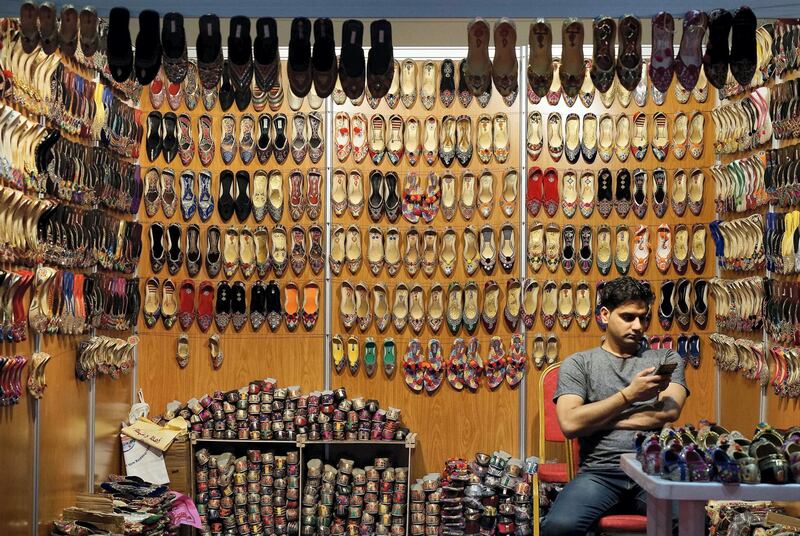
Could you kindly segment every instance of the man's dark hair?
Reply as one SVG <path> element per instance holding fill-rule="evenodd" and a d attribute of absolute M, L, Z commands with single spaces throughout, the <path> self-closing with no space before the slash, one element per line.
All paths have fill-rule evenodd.
<path fill-rule="evenodd" d="M 602 306 L 607 308 L 610 312 L 627 302 L 636 301 L 642 301 L 649 307 L 653 302 L 655 297 L 648 281 L 640 281 L 628 276 L 621 276 L 606 283 L 602 290 Z"/>

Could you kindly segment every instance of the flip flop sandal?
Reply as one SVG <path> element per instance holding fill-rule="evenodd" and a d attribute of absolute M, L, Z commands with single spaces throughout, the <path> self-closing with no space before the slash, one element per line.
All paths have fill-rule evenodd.
<path fill-rule="evenodd" d="M 422 347 L 418 339 L 412 339 L 409 343 L 408 349 L 403 359 L 404 379 L 409 388 L 413 391 L 421 391 L 423 387 L 424 371 Z"/>
<path fill-rule="evenodd" d="M 479 354 L 479 342 L 477 337 L 471 337 L 467 346 L 466 352 L 461 363 L 463 371 L 463 377 L 464 385 L 472 391 L 476 391 L 479 387 L 481 378 L 484 373 L 484 363 Z"/>
<path fill-rule="evenodd" d="M 443 362 L 441 344 L 438 339 L 431 339 L 428 343 L 428 358 L 424 365 L 424 374 L 423 381 L 425 390 L 429 393 L 434 393 L 441 385 L 443 378 L 443 370 L 444 366 Z"/>
<path fill-rule="evenodd" d="M 365 371 L 368 377 L 372 377 L 376 371 L 377 365 L 377 347 L 373 337 L 367 337 L 364 348 L 365 353 L 364 358 Z"/>
<path fill-rule="evenodd" d="M 450 355 L 446 365 L 446 378 L 451 387 L 458 391 L 462 391 L 465 385 L 464 378 L 466 358 L 466 347 L 463 338 L 456 338 L 453 343 Z"/>
<path fill-rule="evenodd" d="M 396 346 L 392 338 L 386 338 L 383 343 L 383 353 L 382 357 L 384 372 L 387 377 L 391 377 L 395 371 L 396 365 Z"/>

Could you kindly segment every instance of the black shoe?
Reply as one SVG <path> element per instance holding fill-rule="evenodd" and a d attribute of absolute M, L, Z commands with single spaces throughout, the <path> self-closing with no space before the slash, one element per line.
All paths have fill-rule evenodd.
<path fill-rule="evenodd" d="M 181 267 L 183 261 L 182 238 L 182 232 L 181 225 L 177 223 L 171 223 L 167 229 L 167 264 L 169 273 L 173 275 L 177 274 Z"/>
<path fill-rule="evenodd" d="M 281 301 L 280 289 L 275 281 L 271 280 L 266 286 L 266 316 L 267 322 L 271 330 L 276 330 L 280 325 L 283 315 Z"/>
<path fill-rule="evenodd" d="M 394 171 L 386 172 L 385 179 L 384 197 L 384 205 L 388 220 L 393 223 L 397 220 L 401 212 L 401 208 L 400 198 L 397 192 L 397 186 L 399 179 L 397 175 Z"/>
<path fill-rule="evenodd" d="M 675 309 L 675 319 L 682 330 L 688 330 L 691 323 L 691 299 L 692 281 L 685 278 L 678 279 L 676 290 Z"/>
<path fill-rule="evenodd" d="M 205 260 L 206 270 L 209 278 L 214 278 L 219 274 L 221 267 L 221 253 L 220 248 L 221 234 L 218 226 L 213 225 L 208 228 L 206 235 L 206 256 Z"/>
<path fill-rule="evenodd" d="M 163 155 L 166 162 L 169 163 L 174 159 L 178 152 L 177 125 L 177 117 L 175 113 L 171 112 L 167 112 L 163 117 L 164 132 L 162 145 Z"/>
<path fill-rule="evenodd" d="M 367 83 L 372 97 L 376 99 L 384 98 L 392 84 L 394 69 L 394 62 L 392 40 L 392 29 L 389 21 L 382 19 L 372 22 L 370 27 L 371 41 L 371 47 L 368 54 L 367 69 Z"/>
<path fill-rule="evenodd" d="M 202 256 L 199 245 L 200 235 L 200 231 L 198 225 L 192 224 L 187 227 L 186 240 L 186 256 L 187 270 L 190 277 L 195 277 L 200 271 L 202 263 Z"/>
<path fill-rule="evenodd" d="M 130 14 L 127 8 L 115 7 L 110 10 L 109 18 L 107 42 L 107 53 L 108 63 L 113 79 L 119 83 L 124 83 L 129 79 L 133 70 L 133 58 L 132 45 L 129 27 Z"/>
<path fill-rule="evenodd" d="M 614 203 L 619 216 L 623 218 L 627 215 L 631 207 L 632 202 L 631 181 L 631 177 L 630 172 L 626 169 L 620 169 L 617 174 L 616 180 L 615 199 Z"/>
<path fill-rule="evenodd" d="M 228 111 L 233 104 L 235 99 L 235 91 L 231 83 L 230 76 L 230 65 L 228 61 L 225 61 L 222 69 L 222 83 L 220 86 L 218 93 L 219 101 L 222 111 Z"/>
<path fill-rule="evenodd" d="M 256 149 L 257 156 L 259 161 L 262 165 L 266 163 L 272 152 L 272 141 L 271 137 L 272 115 L 264 113 L 259 116 L 258 121 L 259 135 L 257 140 Z"/>
<path fill-rule="evenodd" d="M 236 172 L 236 187 L 235 210 L 236 216 L 240 223 L 244 222 L 250 214 L 252 206 L 252 201 L 250 195 L 250 176 L 248 172 L 244 170 L 241 170 Z"/>
<path fill-rule="evenodd" d="M 363 23 L 358 20 L 351 19 L 344 22 L 342 28 L 342 37 L 339 64 L 339 78 L 343 91 L 348 98 L 355 100 L 360 98 L 364 91 L 366 78 L 366 69 L 363 48 Z"/>
<path fill-rule="evenodd" d="M 219 18 L 215 15 L 204 15 L 199 18 L 199 31 L 196 43 L 198 74 L 202 85 L 207 91 L 216 88 L 220 81 L 223 67 L 222 45 Z"/>
<path fill-rule="evenodd" d="M 373 222 L 378 222 L 380 219 L 385 209 L 383 192 L 385 182 L 383 174 L 378 170 L 373 170 L 370 175 L 370 195 L 368 201 L 368 211 Z"/>
<path fill-rule="evenodd" d="M 312 60 L 312 78 L 316 94 L 320 98 L 326 98 L 333 92 L 338 73 L 332 21 L 328 18 L 319 18 L 314 21 L 314 40 Z"/>
<path fill-rule="evenodd" d="M 273 150 L 277 164 L 283 164 L 288 156 L 289 152 L 289 146 L 287 134 L 287 118 L 285 114 L 280 113 L 273 116 L 273 126 L 274 130 L 273 145 Z"/>
<path fill-rule="evenodd" d="M 219 214 L 223 221 L 226 222 L 230 220 L 234 213 L 235 209 L 235 205 L 233 195 L 233 191 L 234 175 L 232 171 L 228 170 L 223 170 L 220 174 L 220 187 L 217 205 Z"/>
<path fill-rule="evenodd" d="M 158 158 L 162 151 L 163 121 L 162 114 L 157 111 L 152 111 L 148 116 L 147 124 L 148 126 L 148 132 L 146 142 L 146 146 L 148 158 L 151 163 Z"/>
<path fill-rule="evenodd" d="M 137 80 L 143 86 L 150 84 L 157 75 L 161 65 L 162 48 L 160 36 L 160 22 L 158 12 L 151 10 L 142 10 L 139 15 L 139 32 L 136 39 L 135 62 L 135 72 Z"/>
<path fill-rule="evenodd" d="M 237 16 L 230 19 L 230 33 L 228 39 L 228 67 L 230 79 L 235 95 L 235 101 L 240 112 L 244 111 L 250 103 L 252 95 L 251 86 L 253 78 L 252 41 L 250 34 L 250 21 L 248 17 Z"/>
<path fill-rule="evenodd" d="M 230 321 L 232 290 L 227 281 L 220 281 L 217 286 L 216 294 L 215 317 L 215 322 L 219 331 L 224 331 Z"/>
<path fill-rule="evenodd" d="M 709 83 L 718 89 L 722 89 L 725 85 L 727 80 L 729 57 L 729 50 L 728 46 L 731 27 L 733 23 L 733 18 L 730 12 L 724 9 L 715 9 L 709 15 L 709 35 L 703 60 L 703 68 Z"/>
<path fill-rule="evenodd" d="M 263 17 L 258 19 L 256 25 L 257 35 L 253 45 L 254 69 L 255 80 L 258 87 L 264 92 L 268 92 L 275 84 L 279 77 L 280 72 L 280 56 L 278 52 L 279 40 L 278 42 L 277 24 L 274 18 L 268 17 Z"/>
<path fill-rule="evenodd" d="M 441 65 L 439 95 L 440 100 L 445 107 L 449 107 L 455 98 L 455 67 L 453 61 L 450 59 L 445 59 Z"/>
<path fill-rule="evenodd" d="M 149 233 L 150 237 L 150 262 L 153 273 L 159 273 L 165 262 L 165 251 L 163 243 L 164 235 L 164 229 L 162 223 L 154 223 L 150 225 Z"/>
<path fill-rule="evenodd" d="M 751 81 L 756 70 L 757 56 L 756 31 L 757 25 L 757 18 L 751 9 L 746 6 L 742 6 L 734 12 L 732 20 L 732 30 L 729 63 L 731 72 L 738 83 L 746 88 Z"/>
<path fill-rule="evenodd" d="M 188 59 L 187 44 L 184 26 L 184 20 L 182 14 L 175 12 L 169 12 L 164 17 L 161 37 L 163 48 L 163 55 L 164 71 L 168 80 L 173 83 L 181 83 L 185 79 L 188 69 Z"/>
<path fill-rule="evenodd" d="M 312 29 L 310 19 L 303 17 L 294 18 L 291 26 L 287 70 L 290 89 L 297 98 L 304 98 L 310 91 L 312 82 L 311 69 L 311 48 L 310 41 Z"/>
<path fill-rule="evenodd" d="M 238 332 L 243 328 L 247 320 L 246 288 L 244 282 L 240 281 L 233 282 L 231 289 L 231 319 L 234 329 Z"/>
<path fill-rule="evenodd" d="M 259 280 L 254 283 L 251 288 L 250 307 L 250 312 L 249 316 L 251 325 L 254 331 L 258 331 L 266 319 L 266 296 L 267 294 L 266 287 L 263 282 Z"/>

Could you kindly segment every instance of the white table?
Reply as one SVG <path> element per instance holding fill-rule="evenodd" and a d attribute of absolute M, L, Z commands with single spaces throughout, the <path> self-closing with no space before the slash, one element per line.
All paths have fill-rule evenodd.
<path fill-rule="evenodd" d="M 647 493 L 647 536 L 672 536 L 672 514 L 671 501 L 679 501 L 679 528 L 681 536 L 702 536 L 704 532 L 706 503 L 710 500 L 750 500 L 800 501 L 800 484 L 773 485 L 767 484 L 724 484 L 713 482 L 676 482 L 649 475 L 643 472 L 641 465 L 636 459 L 633 453 L 621 455 L 621 469 Z"/>

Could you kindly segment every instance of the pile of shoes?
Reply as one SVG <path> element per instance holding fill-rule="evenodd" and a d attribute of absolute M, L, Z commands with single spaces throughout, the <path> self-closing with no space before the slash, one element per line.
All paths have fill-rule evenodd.
<path fill-rule="evenodd" d="M 109 376 L 113 379 L 118 379 L 121 374 L 129 372 L 133 368 L 134 356 L 134 351 L 138 342 L 138 337 L 134 336 L 126 340 L 98 335 L 82 341 L 78 344 L 75 370 L 77 378 L 82 381 L 86 381 L 104 374 Z"/>
<path fill-rule="evenodd" d="M 742 99 L 716 108 L 711 112 L 711 117 L 714 123 L 714 148 L 716 154 L 733 154 L 739 152 L 753 150 L 769 142 L 773 136 L 773 130 L 770 104 L 771 98 L 769 88 L 762 87 L 754 90 Z"/>
<path fill-rule="evenodd" d="M 715 314 L 716 326 L 718 330 L 727 331 L 748 332 L 760 330 L 764 319 L 764 312 L 765 288 L 769 288 L 769 283 L 765 284 L 766 280 L 759 276 L 731 280 L 719 278 L 713 278 L 708 281 L 708 289 L 715 298 Z"/>
<path fill-rule="evenodd" d="M 676 481 L 738 483 L 755 484 L 759 483 L 780 484 L 800 482 L 800 427 L 795 427 L 783 433 L 763 423 L 758 426 L 751 440 L 737 431 L 730 431 L 718 425 L 701 420 L 699 430 L 690 425 L 677 429 L 667 426 L 659 434 L 637 433 L 635 443 L 636 456 L 645 473 Z"/>
<path fill-rule="evenodd" d="M 736 212 L 738 213 L 750 211 L 769 203 L 786 202 L 791 186 L 787 184 L 786 166 L 779 150 L 767 150 L 766 157 L 762 154 L 757 154 L 732 161 L 725 165 L 714 165 L 710 169 L 715 185 L 715 206 L 718 213 Z"/>
<path fill-rule="evenodd" d="M 303 394 L 298 386 L 279 388 L 275 379 L 269 378 L 265 380 L 254 380 L 242 389 L 205 395 L 199 399 L 191 399 L 185 404 L 175 401 L 168 404 L 162 417 L 153 420 L 167 421 L 179 415 L 190 422 L 192 438 L 215 439 L 314 441 L 366 440 L 405 440 L 410 431 L 401 424 L 401 410 L 394 408 L 381 409 L 378 400 L 360 398 L 348 399 L 344 387 L 331 391 L 319 391 Z"/>
<path fill-rule="evenodd" d="M 719 266 L 725 270 L 740 271 L 762 270 L 765 264 L 764 217 L 758 213 L 747 217 L 729 221 L 716 220 L 708 225 L 715 244 L 715 252 Z"/>
<path fill-rule="evenodd" d="M 277 455 L 270 451 L 247 450 L 247 455 L 237 458 L 230 451 L 212 455 L 205 447 L 195 453 L 196 506 L 203 526 L 201 534 L 205 536 L 224 534 L 273 534 L 277 535 L 298 534 L 299 528 L 300 454 L 295 450 L 290 450 L 284 455 Z"/>
<path fill-rule="evenodd" d="M 737 339 L 720 333 L 713 333 L 709 336 L 714 352 L 714 360 L 720 370 L 735 372 L 741 371 L 743 376 L 747 379 L 756 381 L 762 386 L 767 386 L 769 379 L 769 364 L 764 348 L 764 343 L 742 338 Z"/>

